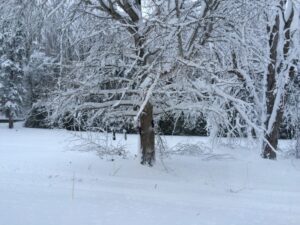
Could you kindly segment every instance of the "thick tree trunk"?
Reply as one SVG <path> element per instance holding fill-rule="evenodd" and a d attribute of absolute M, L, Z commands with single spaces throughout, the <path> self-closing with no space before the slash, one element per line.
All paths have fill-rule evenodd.
<path fill-rule="evenodd" d="M 266 97 L 266 103 L 267 119 L 265 122 L 265 126 L 268 131 L 265 135 L 266 140 L 263 147 L 263 158 L 272 159 L 276 159 L 276 154 L 275 150 L 277 149 L 279 136 L 280 126 L 283 120 L 284 109 L 287 96 L 286 89 L 287 91 L 287 84 L 285 84 L 284 91 L 283 93 L 278 92 L 278 82 L 282 82 L 278 77 L 279 75 L 284 77 L 284 73 L 288 73 L 291 79 L 295 74 L 295 68 L 288 65 L 284 65 L 289 53 L 291 41 L 290 27 L 293 20 L 294 12 L 293 10 L 289 17 L 286 21 L 280 19 L 278 14 L 275 19 L 275 23 L 272 28 L 268 27 L 268 31 L 270 32 L 269 47 L 270 45 L 270 62 L 268 66 Z M 270 121 L 270 117 L 276 110 L 276 114 L 275 121 Z M 280 36 L 284 38 L 284 46 L 280 46 Z M 275 105 L 276 97 L 280 97 L 280 105 Z M 280 1 L 281 10 L 283 11 L 284 1 Z M 283 23 L 284 29 L 280 30 L 281 23 Z M 285 66 L 290 68 L 283 72 Z M 280 35 L 280 31 L 284 33 L 284 35 Z M 280 53 L 283 49 L 283 55 L 280 55 Z M 282 96 L 276 96 L 280 94 Z M 283 15 L 285 13 L 282 11 Z"/>
<path fill-rule="evenodd" d="M 140 138 L 141 158 L 141 164 L 147 164 L 151 166 L 152 166 L 155 159 L 155 137 L 154 133 L 153 116 L 153 108 L 152 104 L 148 102 L 144 109 L 144 110 L 140 118 Z"/>
<path fill-rule="evenodd" d="M 267 141 L 264 146 L 263 157 L 263 158 L 275 160 L 277 156 L 275 151 L 273 150 L 276 150 L 278 146 L 278 142 L 279 136 L 280 126 L 282 122 L 283 118 L 283 109 L 280 109 L 278 110 L 276 120 L 273 126 L 272 130 L 270 134 L 266 134 L 265 138 Z"/>
<path fill-rule="evenodd" d="M 270 62 L 268 66 L 267 82 L 266 93 L 266 107 L 267 119 L 265 122 L 265 126 L 267 130 L 270 122 L 270 117 L 274 109 L 274 105 L 276 96 L 275 90 L 276 86 L 276 74 L 277 72 L 276 63 L 278 59 L 277 57 L 279 37 L 279 26 L 280 20 L 277 14 L 275 24 L 271 30 L 268 26 L 268 30 L 270 30 L 270 37 L 269 43 L 270 47 Z M 263 158 L 276 159 L 276 152 L 273 150 L 277 149 L 278 141 L 279 129 L 281 121 L 277 121 L 280 119 L 280 114 L 279 110 L 278 110 L 274 124 L 270 133 L 265 133 L 264 137 L 268 142 L 264 141 L 263 152 L 262 154 Z"/>
<path fill-rule="evenodd" d="M 140 137 L 141 159 L 141 164 L 145 165 L 146 163 L 150 166 L 152 166 L 155 159 L 155 139 L 153 119 L 153 108 L 152 104 L 148 101 L 140 117 Z M 134 37 L 136 49 L 136 54 L 139 58 L 137 64 L 141 69 L 141 71 L 145 70 L 143 68 L 146 64 L 146 62 L 144 58 L 145 55 L 144 42 L 145 41 L 143 36 L 139 34 L 135 34 Z M 148 75 L 146 72 L 142 78 L 143 81 Z"/>
<path fill-rule="evenodd" d="M 271 159 L 275 160 L 277 156 L 275 151 L 272 149 L 276 149 L 278 144 L 278 132 L 274 131 L 271 136 L 266 137 L 266 138 L 269 143 L 265 143 L 265 145 L 263 153 L 263 158 L 267 159 Z"/>
<path fill-rule="evenodd" d="M 276 118 L 271 131 L 270 134 L 266 134 L 264 138 L 268 141 L 264 145 L 263 158 L 272 159 L 276 159 L 276 152 L 273 150 L 276 150 L 278 146 L 280 127 L 283 121 L 284 110 L 286 99 L 287 101 L 288 94 L 289 93 L 285 92 L 282 97 L 280 106 L 277 110 Z M 267 94 L 267 115 L 268 113 L 269 117 L 274 109 L 274 106 L 276 94 L 273 89 L 273 85 L 275 85 L 275 80 L 271 82 L 270 81 L 272 87 Z M 295 75 L 295 68 L 291 67 L 289 71 L 289 75 L 292 79 Z M 267 128 L 270 122 L 270 117 L 266 122 L 266 126 Z M 287 87 L 284 88 L 287 89 Z"/>

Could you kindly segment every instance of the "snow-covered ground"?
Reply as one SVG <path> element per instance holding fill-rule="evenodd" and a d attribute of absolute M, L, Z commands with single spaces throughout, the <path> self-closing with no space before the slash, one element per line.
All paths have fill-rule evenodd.
<path fill-rule="evenodd" d="M 71 151 L 73 145 L 71 132 L 60 130 L 29 129 L 23 128 L 18 124 L 16 129 L 8 130 L 6 124 L 0 124 L 0 225 L 138 225 L 257 225 L 300 225 L 300 161 L 280 158 L 276 161 L 264 160 L 260 158 L 258 149 L 249 150 L 251 146 L 236 148 L 229 148 L 224 145 L 215 146 L 214 151 L 197 156 L 179 155 L 164 159 L 163 163 L 158 159 L 156 165 L 152 168 L 140 165 L 138 160 L 135 156 L 138 146 L 137 136 L 129 134 L 127 142 L 121 141 L 131 153 L 126 159 L 107 157 L 101 159 L 93 152 Z M 208 142 L 205 138 L 189 137 L 165 137 L 170 146 L 181 143 Z M 118 135 L 117 142 L 123 139 Z"/>

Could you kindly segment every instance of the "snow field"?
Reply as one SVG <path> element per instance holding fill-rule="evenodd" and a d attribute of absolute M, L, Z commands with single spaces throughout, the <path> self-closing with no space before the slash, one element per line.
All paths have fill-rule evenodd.
<path fill-rule="evenodd" d="M 126 159 L 108 156 L 101 159 L 93 152 L 71 151 L 73 145 L 71 132 L 60 130 L 29 129 L 23 128 L 18 124 L 16 129 L 10 130 L 6 128 L 7 124 L 0 124 L 0 225 L 120 225 L 150 224 L 163 225 L 276 225 L 300 225 L 300 162 L 292 159 L 280 159 L 276 161 L 271 161 L 260 159 L 258 150 L 246 148 L 229 148 L 224 145 L 215 145 L 213 153 L 196 156 L 176 155 L 164 159 L 163 163 L 158 159 L 156 165 L 152 168 L 141 166 L 137 157 L 138 139 L 136 135 L 128 135 L 128 142 L 123 141 L 121 135 L 116 136 L 118 144 L 124 144 L 130 153 Z M 173 146 L 177 143 L 195 143 L 200 141 L 208 143 L 206 138 L 196 137 L 166 137 L 167 144 Z"/>

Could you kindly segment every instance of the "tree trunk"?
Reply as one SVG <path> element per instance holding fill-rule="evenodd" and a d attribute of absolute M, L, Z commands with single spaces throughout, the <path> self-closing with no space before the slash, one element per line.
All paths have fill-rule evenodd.
<path fill-rule="evenodd" d="M 143 113 L 141 114 L 140 121 L 140 138 L 141 158 L 141 164 L 147 164 L 151 166 L 152 166 L 155 159 L 155 137 L 154 133 L 153 114 L 153 108 L 152 104 L 148 102 L 145 107 Z"/>
<path fill-rule="evenodd" d="M 274 105 L 276 97 L 275 89 L 277 80 L 276 81 L 276 76 L 277 72 L 276 63 L 278 59 L 277 57 L 279 37 L 279 30 L 280 20 L 277 14 L 275 21 L 275 23 L 271 30 L 268 26 L 268 30 L 270 31 L 270 38 L 269 42 L 270 48 L 270 62 L 268 66 L 267 82 L 266 91 L 266 107 L 267 119 L 265 122 L 265 127 L 267 130 L 270 122 L 270 117 L 274 109 Z M 268 142 L 264 141 L 263 152 L 262 157 L 270 159 L 276 159 L 276 152 L 273 150 L 277 149 L 279 129 L 281 121 L 278 121 L 279 118 L 280 120 L 279 109 L 276 116 L 276 121 L 275 121 L 271 131 L 269 134 L 266 132 L 264 137 Z"/>
<path fill-rule="evenodd" d="M 9 129 L 13 129 L 14 125 L 13 123 L 14 123 L 12 114 L 13 113 L 9 112 L 8 121 L 9 125 Z"/>
<path fill-rule="evenodd" d="M 263 154 L 263 158 L 272 159 L 276 159 L 276 152 L 272 149 L 277 149 L 278 145 L 278 141 L 279 137 L 280 127 L 283 121 L 283 119 L 285 103 L 286 102 L 288 97 L 288 93 L 286 91 L 283 95 L 281 100 L 281 104 L 277 112 L 274 124 L 273 123 L 272 131 L 268 134 L 265 135 L 265 139 L 270 143 L 265 143 Z M 273 89 L 273 88 L 275 84 L 276 80 L 271 81 L 273 82 L 269 82 L 272 84 L 266 96 L 267 96 L 267 114 L 270 116 L 272 112 L 274 106 L 276 94 Z M 295 67 L 291 66 L 288 72 L 291 79 L 295 76 Z M 266 122 L 266 127 L 268 127 L 269 119 L 271 118 L 268 118 Z M 284 89 L 287 90 L 287 84 Z M 271 76 L 275 78 L 275 75 Z"/>
<path fill-rule="evenodd" d="M 280 126 L 282 122 L 283 118 L 283 110 L 284 109 L 280 108 L 277 113 L 276 121 L 275 122 L 273 126 L 272 130 L 270 134 L 266 134 L 265 138 L 267 141 L 264 146 L 263 157 L 263 158 L 276 160 L 277 155 L 276 157 L 276 152 L 273 150 L 276 150 L 278 146 L 278 142 L 279 136 Z"/>
<path fill-rule="evenodd" d="M 275 150 L 277 149 L 279 136 L 280 126 L 283 120 L 284 109 L 287 96 L 287 84 L 285 84 L 283 93 L 279 93 L 278 92 L 277 88 L 279 80 L 278 76 L 284 76 L 284 73 L 287 73 L 290 78 L 295 77 L 295 70 L 294 66 L 285 65 L 284 61 L 287 60 L 290 48 L 291 41 L 291 37 L 290 28 L 293 20 L 294 12 L 293 10 L 289 17 L 286 21 L 282 20 L 278 14 L 275 19 L 275 23 L 272 28 L 269 27 L 267 28 L 270 33 L 269 45 L 270 47 L 270 62 L 268 66 L 267 82 L 266 93 L 266 106 L 267 118 L 265 122 L 265 126 L 269 133 L 266 132 L 265 136 L 266 142 L 263 147 L 263 158 L 272 159 L 276 159 L 276 154 Z M 276 106 L 275 105 L 276 96 L 280 94 L 280 105 Z M 276 109 L 276 114 L 275 121 L 270 121 L 270 117 Z M 284 46 L 280 46 L 280 38 L 284 38 Z M 281 10 L 283 10 L 284 1 L 280 1 Z M 283 24 L 283 30 L 279 29 L 282 22 Z M 283 55 L 280 55 L 281 50 L 283 50 Z M 285 72 L 284 67 L 289 67 Z M 282 31 L 284 35 L 280 35 Z M 284 14 L 284 11 L 281 12 Z"/>
<path fill-rule="evenodd" d="M 297 135 L 296 139 L 297 137 L 296 144 L 296 154 L 295 152 L 296 158 L 298 158 L 299 160 L 300 156 L 300 127 L 298 127 L 297 131 Z"/>

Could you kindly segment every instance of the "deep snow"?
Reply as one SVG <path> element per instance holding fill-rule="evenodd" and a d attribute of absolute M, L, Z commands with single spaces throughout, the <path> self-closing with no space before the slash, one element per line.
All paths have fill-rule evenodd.
<path fill-rule="evenodd" d="M 127 150 L 131 152 L 126 159 L 107 157 L 101 159 L 93 152 L 72 151 L 74 143 L 72 133 L 64 130 L 27 129 L 18 124 L 16 129 L 8 130 L 6 124 L 0 124 L 0 225 L 138 225 L 214 225 L 300 225 L 300 160 L 279 158 L 276 162 L 260 159 L 258 150 L 251 146 L 231 148 L 224 145 L 215 145 L 212 153 L 195 156 L 177 155 L 164 159 L 163 163 L 158 159 L 156 165 L 152 168 L 140 165 L 139 160 L 135 157 L 138 147 L 137 135 L 129 135 L 127 142 L 123 141 L 122 135 L 117 135 L 117 142 L 126 145 Z M 167 144 L 203 142 L 210 146 L 206 138 L 190 137 L 166 137 Z M 282 142 L 283 147 L 289 145 Z"/>

